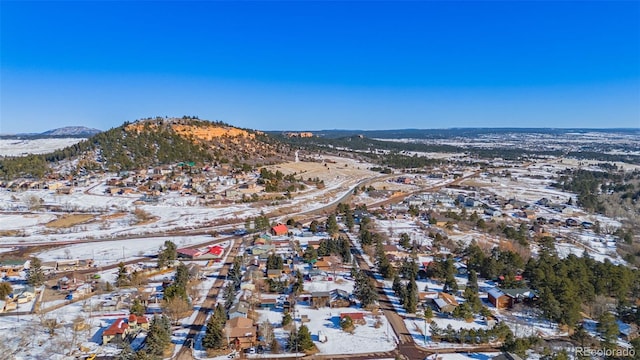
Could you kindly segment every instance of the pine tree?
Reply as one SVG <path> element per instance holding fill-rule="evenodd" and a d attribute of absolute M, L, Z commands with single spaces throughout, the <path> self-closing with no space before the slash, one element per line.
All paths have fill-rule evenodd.
<path fill-rule="evenodd" d="M 609 312 L 604 312 L 599 319 L 597 328 L 601 335 L 604 341 L 604 346 L 607 348 L 614 348 L 619 332 L 619 328 L 615 320 L 614 315 Z"/>
<path fill-rule="evenodd" d="M 328 217 L 326 225 L 328 234 L 333 237 L 334 236 L 339 233 L 339 228 L 337 223 L 335 214 L 332 214 Z"/>
<path fill-rule="evenodd" d="M 229 283 L 225 286 L 224 290 L 223 297 L 225 301 L 225 307 L 227 310 L 230 309 L 233 304 L 235 300 L 235 295 L 236 295 L 233 283 Z"/>
<path fill-rule="evenodd" d="M 203 346 L 208 349 L 219 349 L 223 347 L 224 339 L 223 328 L 219 321 L 215 316 L 211 316 L 207 324 L 206 328 L 206 332 L 204 337 L 202 341 Z"/>
<path fill-rule="evenodd" d="M 478 285 L 478 280 L 477 273 L 474 269 L 468 271 L 468 279 L 467 288 L 471 288 L 471 290 L 477 293 L 479 288 Z"/>
<path fill-rule="evenodd" d="M 456 281 L 454 277 L 452 276 L 447 276 L 447 277 L 444 284 L 443 291 L 451 294 L 455 294 L 458 290 L 458 286 Z"/>
<path fill-rule="evenodd" d="M 410 238 L 408 234 L 406 233 L 402 233 L 400 236 L 399 245 L 406 249 L 409 249 L 410 245 Z"/>
<path fill-rule="evenodd" d="M 171 341 L 170 323 L 166 317 L 162 316 L 163 317 L 154 316 L 150 325 L 149 330 L 147 333 L 145 349 L 147 353 L 156 356 L 161 356 Z"/>
<path fill-rule="evenodd" d="M 138 298 L 135 298 L 132 304 L 130 309 L 130 313 L 139 316 L 143 316 L 145 312 L 145 308 L 142 304 Z"/>
<path fill-rule="evenodd" d="M 29 270 L 27 274 L 27 284 L 34 286 L 41 286 L 44 282 L 45 279 L 43 270 L 42 269 L 42 264 L 40 259 L 36 257 L 32 257 L 30 262 L 30 266 Z"/>
<path fill-rule="evenodd" d="M 136 359 L 136 355 L 134 351 L 133 351 L 129 342 L 128 341 L 124 341 L 122 350 L 121 351 L 118 355 L 117 360 L 132 360 Z"/>
<path fill-rule="evenodd" d="M 283 315 L 282 322 L 282 326 L 284 327 L 291 323 L 293 320 L 289 312 L 285 312 Z"/>
<path fill-rule="evenodd" d="M 357 271 L 356 273 L 354 285 L 354 294 L 357 299 L 361 301 L 362 307 L 366 307 L 374 303 L 378 300 L 378 294 L 371 280 L 365 273 L 361 271 Z"/>
<path fill-rule="evenodd" d="M 128 285 L 129 281 L 127 273 L 125 266 L 123 262 L 118 263 L 118 272 L 117 277 L 115 283 L 117 287 L 123 287 Z"/>
<path fill-rule="evenodd" d="M 306 351 L 311 349 L 315 346 L 312 340 L 311 335 L 307 326 L 302 324 L 299 329 L 293 331 L 290 336 L 288 342 L 288 346 L 293 352 Z"/>
<path fill-rule="evenodd" d="M 226 312 L 222 305 L 218 303 L 215 308 L 213 316 L 212 316 L 219 324 L 224 325 L 226 322 L 227 317 Z"/>
<path fill-rule="evenodd" d="M 409 313 L 415 313 L 416 311 L 418 300 L 418 290 L 417 285 L 414 278 L 410 280 L 407 286 L 407 297 L 406 301 L 404 305 L 405 310 Z"/>
<path fill-rule="evenodd" d="M 341 319 L 340 324 L 342 330 L 346 331 L 350 331 L 352 330 L 354 326 L 353 321 L 350 316 L 346 316 Z"/>
<path fill-rule="evenodd" d="M 163 249 L 159 252 L 157 266 L 161 269 L 167 266 L 169 262 L 175 260 L 177 257 L 177 248 L 175 244 L 171 241 L 167 240 L 164 244 Z"/>
<path fill-rule="evenodd" d="M 427 306 L 424 311 L 424 316 L 426 320 L 430 322 L 433 317 L 433 312 L 430 306 Z"/>
<path fill-rule="evenodd" d="M 477 313 L 481 310 L 482 306 L 482 303 L 478 295 L 478 293 L 468 286 L 467 288 L 465 288 L 463 296 L 467 301 L 466 303 L 470 305 L 469 306 L 472 312 Z"/>

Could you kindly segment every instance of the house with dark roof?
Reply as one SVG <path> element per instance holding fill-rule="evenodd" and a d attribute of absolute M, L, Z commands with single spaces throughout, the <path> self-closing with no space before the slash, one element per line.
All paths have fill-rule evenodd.
<path fill-rule="evenodd" d="M 233 319 L 238 317 L 242 317 L 246 318 L 248 314 L 249 310 L 249 304 L 243 301 L 239 301 L 233 305 L 229 310 L 228 313 L 228 317 L 229 319 Z"/>
<path fill-rule="evenodd" d="M 350 307 L 353 303 L 352 299 L 350 295 L 347 291 L 339 289 L 334 289 L 329 292 L 330 294 L 330 307 Z"/>
<path fill-rule="evenodd" d="M 516 288 L 512 289 L 498 288 L 493 288 L 488 291 L 488 301 L 492 304 L 498 309 L 512 308 L 514 304 L 519 303 L 525 301 L 529 301 L 537 299 L 537 294 L 532 290 L 528 288 Z"/>
<path fill-rule="evenodd" d="M 329 307 L 330 305 L 331 299 L 331 295 L 329 291 L 320 291 L 316 292 L 312 292 L 311 295 L 311 303 L 312 307 L 320 308 L 321 307 Z"/>

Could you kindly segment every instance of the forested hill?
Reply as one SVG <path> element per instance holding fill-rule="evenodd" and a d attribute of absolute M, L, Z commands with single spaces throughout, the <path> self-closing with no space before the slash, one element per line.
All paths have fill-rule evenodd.
<path fill-rule="evenodd" d="M 187 117 L 177 119 L 156 118 L 140 120 L 132 123 L 126 122 L 120 126 L 95 135 L 72 146 L 46 154 L 4 159 L 0 160 L 0 174 L 4 180 L 19 177 L 43 177 L 51 170 L 51 166 L 65 160 L 72 160 L 76 170 L 113 171 L 141 169 L 147 167 L 181 162 L 210 163 L 227 163 L 234 167 L 240 168 L 255 165 L 276 163 L 284 160 L 290 152 L 288 147 L 270 139 L 262 132 L 238 128 L 219 122 L 213 122 Z"/>

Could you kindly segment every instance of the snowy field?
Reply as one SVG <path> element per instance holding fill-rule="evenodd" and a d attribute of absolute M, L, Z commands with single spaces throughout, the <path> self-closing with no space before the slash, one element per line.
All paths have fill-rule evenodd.
<path fill-rule="evenodd" d="M 30 154 L 43 154 L 67 147 L 86 139 L 82 138 L 51 138 L 49 139 L 0 139 L 0 156 L 22 156 Z"/>
<path fill-rule="evenodd" d="M 43 261 L 53 261 L 69 259 L 71 255 L 75 259 L 94 259 L 94 264 L 98 266 L 103 266 L 115 263 L 121 261 L 127 261 L 157 253 L 163 245 L 165 241 L 171 241 L 175 243 L 178 248 L 209 242 L 213 240 L 224 239 L 223 237 L 217 239 L 207 235 L 198 235 L 196 236 L 154 237 L 139 239 L 94 242 L 69 245 L 42 252 L 36 255 Z M 221 244 L 221 246 L 228 246 L 226 242 Z"/>

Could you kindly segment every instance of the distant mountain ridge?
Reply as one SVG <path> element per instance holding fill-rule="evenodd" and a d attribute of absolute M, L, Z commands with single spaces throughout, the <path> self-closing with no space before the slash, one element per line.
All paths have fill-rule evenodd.
<path fill-rule="evenodd" d="M 83 126 L 68 126 L 54 129 L 46 131 L 38 135 L 47 136 L 65 136 L 84 137 L 88 137 L 97 134 L 103 131 L 94 128 L 90 128 Z"/>
<path fill-rule="evenodd" d="M 52 138 L 61 138 L 65 137 L 74 138 L 88 138 L 102 132 L 102 130 L 81 126 L 67 126 L 53 129 L 40 133 L 29 133 L 7 134 L 0 134 L 0 138 L 5 139 L 29 139 Z"/>

